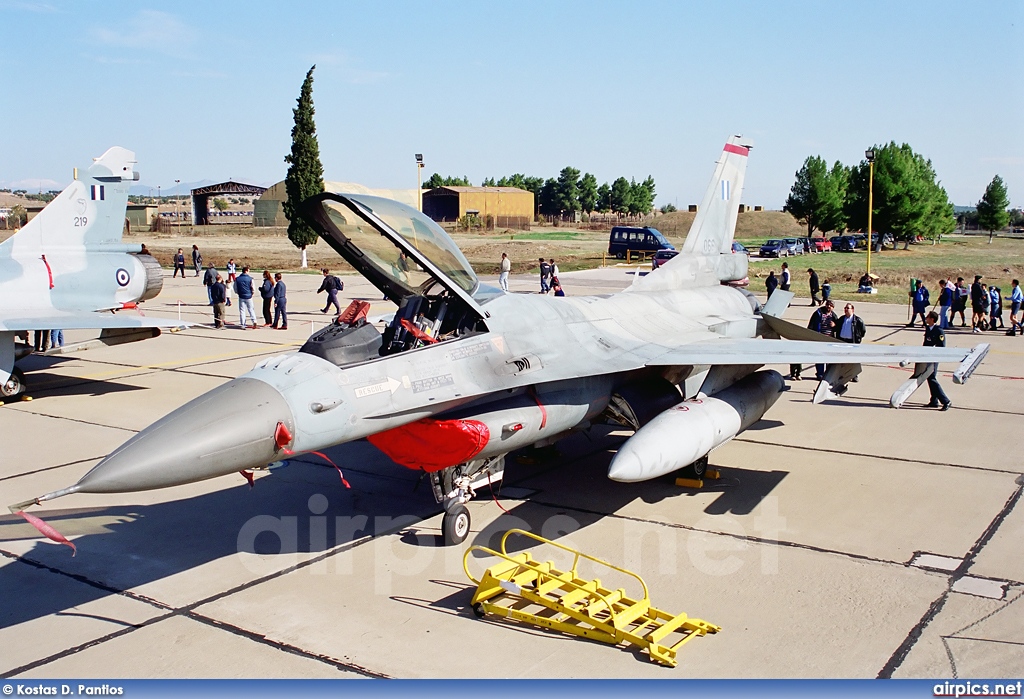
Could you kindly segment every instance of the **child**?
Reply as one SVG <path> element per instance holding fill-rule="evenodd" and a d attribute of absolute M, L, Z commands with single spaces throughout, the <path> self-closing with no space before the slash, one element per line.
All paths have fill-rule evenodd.
<path fill-rule="evenodd" d="M 831 287 L 828 279 L 825 279 L 823 283 L 821 288 L 822 298 L 823 302 L 830 300 Z"/>
<path fill-rule="evenodd" d="M 1002 301 L 1000 288 L 992 285 L 989 289 L 989 296 L 990 330 L 997 330 L 997 324 L 999 328 L 1004 327 L 1002 319 Z"/>

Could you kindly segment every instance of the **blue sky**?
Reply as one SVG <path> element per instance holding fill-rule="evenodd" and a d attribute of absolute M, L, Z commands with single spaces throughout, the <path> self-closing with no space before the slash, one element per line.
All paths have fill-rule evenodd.
<path fill-rule="evenodd" d="M 0 65 L 5 95 L 0 117 L 0 185 L 60 188 L 70 180 L 72 170 L 115 143 L 137 151 L 143 185 L 167 188 L 175 181 L 238 180 L 268 184 L 284 177 L 295 99 L 307 68 L 316 63 L 314 95 L 321 156 L 327 178 L 390 188 L 415 187 L 414 153 L 425 154 L 426 172 L 469 176 L 472 181 L 519 172 L 550 177 L 567 164 L 595 174 L 599 181 L 654 175 L 660 204 L 699 202 L 725 137 L 738 132 L 754 139 L 743 202 L 780 209 L 802 161 L 810 154 L 852 165 L 873 143 L 905 142 L 930 159 L 955 204 L 974 204 L 995 173 L 1005 178 L 1013 205 L 1024 206 L 1024 0 L 981 2 L 530 2 L 205 2 L 106 2 L 46 3 L 0 0 Z"/>

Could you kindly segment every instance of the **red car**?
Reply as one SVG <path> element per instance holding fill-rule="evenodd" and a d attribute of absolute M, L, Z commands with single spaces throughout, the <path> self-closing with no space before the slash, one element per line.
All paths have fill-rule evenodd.
<path fill-rule="evenodd" d="M 824 252 L 832 250 L 832 244 L 828 239 L 824 238 L 814 238 L 812 242 L 817 252 Z"/>

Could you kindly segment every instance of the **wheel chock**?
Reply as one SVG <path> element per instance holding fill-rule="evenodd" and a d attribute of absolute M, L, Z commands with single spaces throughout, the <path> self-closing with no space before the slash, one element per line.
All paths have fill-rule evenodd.
<path fill-rule="evenodd" d="M 675 479 L 675 485 L 679 487 L 683 487 L 695 489 L 702 489 L 706 480 L 717 480 L 721 478 L 721 473 L 719 470 L 710 468 L 705 471 L 703 479 L 684 478 L 680 477 Z"/>

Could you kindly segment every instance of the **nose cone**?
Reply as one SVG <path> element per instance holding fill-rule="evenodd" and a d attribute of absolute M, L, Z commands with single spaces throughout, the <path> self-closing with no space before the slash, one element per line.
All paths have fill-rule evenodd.
<path fill-rule="evenodd" d="M 250 378 L 239 378 L 228 382 L 179 408 L 136 435 L 108 456 L 82 478 L 77 485 L 78 492 L 106 493 L 139 491 L 189 483 L 264 465 L 280 457 L 274 434 L 279 421 L 294 434 L 295 427 L 291 410 L 280 392 L 265 382 Z"/>
<path fill-rule="evenodd" d="M 639 482 L 650 478 L 636 449 L 632 448 L 628 440 L 619 450 L 613 458 L 609 466 L 608 475 L 609 479 L 620 482 Z"/>

